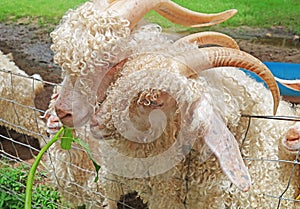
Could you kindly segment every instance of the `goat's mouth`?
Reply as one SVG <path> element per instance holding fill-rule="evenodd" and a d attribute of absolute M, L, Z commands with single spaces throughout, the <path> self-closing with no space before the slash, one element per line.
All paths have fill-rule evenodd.
<path fill-rule="evenodd" d="M 60 120 L 64 126 L 66 126 L 72 128 L 80 127 L 88 123 L 91 118 L 91 114 L 89 113 L 85 114 L 80 114 L 82 115 L 74 114 L 65 114 L 64 116 L 60 117 Z"/>
<path fill-rule="evenodd" d="M 286 137 L 282 140 L 282 144 L 283 146 L 286 150 L 287 151 L 290 153 L 291 153 L 295 154 L 300 151 L 300 138 L 294 138 L 293 140 L 289 139 L 287 139 Z"/>
<path fill-rule="evenodd" d="M 55 125 L 57 126 L 49 127 L 48 125 L 47 129 L 47 133 L 52 134 L 56 134 L 59 130 L 61 126 L 59 125 Z"/>

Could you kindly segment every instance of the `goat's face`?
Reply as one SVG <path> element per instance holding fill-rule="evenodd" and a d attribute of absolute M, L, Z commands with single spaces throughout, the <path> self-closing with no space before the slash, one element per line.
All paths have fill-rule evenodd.
<path fill-rule="evenodd" d="M 149 10 L 154 9 L 160 14 L 173 22 L 184 25 L 195 27 L 213 25 L 222 22 L 236 14 L 237 10 L 230 10 L 220 13 L 207 15 L 202 13 L 193 12 L 179 6 L 171 1 L 167 0 L 139 1 L 141 0 L 121 0 L 119 1 L 110 1 L 100 9 L 90 3 L 85 3 L 74 12 L 64 18 L 64 22 L 51 35 L 54 43 L 51 48 L 57 53 L 54 58 L 57 63 L 65 70 L 64 75 L 63 89 L 57 102 L 56 106 L 57 114 L 65 125 L 72 127 L 76 124 L 79 126 L 87 122 L 93 112 L 99 98 L 95 97 L 99 87 L 96 81 L 100 81 L 110 68 L 119 61 L 114 58 L 120 56 L 114 53 L 119 42 L 126 42 L 130 32 Z M 73 75 L 75 72 L 81 74 L 80 79 Z M 83 71 L 90 71 L 90 68 L 95 69 L 88 75 Z M 98 91 L 98 97 L 102 97 Z M 78 38 L 82 41 L 77 43 Z M 86 51 L 82 50 L 87 47 Z"/>
<path fill-rule="evenodd" d="M 60 119 L 63 124 L 69 127 L 79 127 L 88 122 L 91 116 L 94 111 L 95 102 L 96 98 L 96 94 L 98 87 L 97 83 L 93 82 L 94 81 L 91 77 L 76 79 L 76 82 L 72 81 L 71 77 L 67 74 L 64 78 L 61 91 L 55 105 L 57 115 Z"/>
<path fill-rule="evenodd" d="M 57 115 L 60 119 L 63 124 L 69 127 L 79 127 L 87 123 L 90 119 L 94 111 L 98 104 L 102 102 L 105 98 L 106 94 L 106 90 L 109 86 L 116 78 L 116 76 L 126 61 L 126 59 L 109 69 L 109 71 L 102 67 L 97 68 L 92 72 L 79 76 L 71 76 L 67 74 L 65 75 L 60 93 L 55 105 Z"/>

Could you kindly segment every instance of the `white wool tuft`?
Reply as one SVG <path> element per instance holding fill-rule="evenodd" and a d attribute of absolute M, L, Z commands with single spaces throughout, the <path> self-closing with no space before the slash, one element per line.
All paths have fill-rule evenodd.
<path fill-rule="evenodd" d="M 22 70 L 18 68 L 12 60 L 11 55 L 5 55 L 0 50 L 0 106 L 5 108 L 0 110 L 0 125 L 5 126 L 19 133 L 26 134 L 34 137 L 38 139 L 42 147 L 45 141 L 43 136 L 46 135 L 44 127 L 45 125 L 43 121 L 39 118 L 40 114 L 38 110 L 37 111 L 35 107 L 34 100 L 36 96 L 39 92 L 43 90 L 43 84 L 41 76 L 36 74 L 31 77 Z"/>

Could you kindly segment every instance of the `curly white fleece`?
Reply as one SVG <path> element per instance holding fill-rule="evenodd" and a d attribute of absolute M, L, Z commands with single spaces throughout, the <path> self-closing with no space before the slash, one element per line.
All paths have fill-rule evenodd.
<path fill-rule="evenodd" d="M 272 97 L 269 91 L 261 84 L 250 78 L 243 72 L 234 68 L 227 68 L 211 69 L 200 74 L 198 78 L 184 78 L 177 70 L 177 66 L 169 58 L 181 53 L 188 53 L 188 46 L 179 46 L 165 40 L 162 36 L 158 35 L 154 38 L 153 34 L 159 34 L 159 30 L 152 27 L 156 32 L 146 34 L 146 42 L 140 41 L 146 44 L 135 50 L 136 54 L 126 63 L 120 77 L 108 91 L 106 100 L 102 103 L 97 117 L 102 126 L 99 135 L 103 134 L 104 139 L 94 139 L 91 145 L 98 148 L 98 158 L 102 160 L 105 174 L 102 184 L 109 203 L 113 206 L 120 197 L 124 188 L 131 190 L 136 190 L 143 200 L 148 203 L 149 208 L 184 208 L 184 202 L 188 208 L 277 208 L 278 200 L 267 195 L 279 196 L 285 190 L 293 166 L 292 164 L 266 161 L 263 159 L 287 159 L 279 147 L 280 140 L 292 122 L 256 119 L 252 119 L 246 138 L 243 140 L 248 124 L 248 118 L 241 116 L 245 114 L 260 115 L 272 115 Z M 160 153 L 174 142 L 176 133 L 181 129 L 178 125 L 178 115 L 169 118 L 167 127 L 162 135 L 155 142 L 148 144 L 135 144 L 119 133 L 129 128 L 125 123 L 117 124 L 116 121 L 130 121 L 130 115 L 128 111 L 137 111 L 137 114 L 144 114 L 129 107 L 134 96 L 142 89 L 147 89 L 152 87 L 169 92 L 178 103 L 175 112 L 179 113 L 184 105 L 181 101 L 193 101 L 205 94 L 209 96 L 215 111 L 222 117 L 242 147 L 242 154 L 245 159 L 252 158 L 262 160 L 245 160 L 253 182 L 251 190 L 245 193 L 239 191 L 227 178 L 223 173 L 216 158 L 212 156 L 204 162 L 199 162 L 199 144 L 203 139 L 201 135 L 196 139 L 194 146 L 195 151 L 185 158 L 176 166 L 164 173 L 156 176 L 144 178 L 128 178 L 113 174 L 108 171 L 122 165 L 127 162 L 119 162 L 115 161 L 115 165 L 111 165 L 115 156 L 105 155 L 107 148 L 111 147 L 128 156 L 143 157 Z M 291 115 L 295 114 L 290 104 L 281 100 L 278 111 L 278 115 Z M 290 186 L 284 197 L 294 199 L 297 189 L 297 172 L 294 177 Z M 281 200 L 281 207 L 290 208 L 295 204 L 288 200 Z M 174 80 L 168 76 L 175 73 L 178 79 Z M 185 90 L 188 86 L 194 86 L 189 91 Z M 188 187 L 185 176 L 189 176 Z M 132 176 L 136 170 L 131 170 Z M 151 41 L 147 38 L 151 36 Z M 191 49 L 195 47 L 191 45 Z"/>
<path fill-rule="evenodd" d="M 42 80 L 40 76 L 36 74 L 32 76 L 27 75 L 24 71 L 18 68 L 15 63 L 11 60 L 9 56 L 4 54 L 0 50 L 0 98 L 0 104 L 1 108 L 0 115 L 0 125 L 5 126 L 18 132 L 32 136 L 40 140 L 41 147 L 44 143 L 44 139 L 43 135 L 45 135 L 44 123 L 39 117 L 40 113 L 35 107 L 34 100 L 36 96 L 39 92 L 43 90 L 43 84 Z"/>

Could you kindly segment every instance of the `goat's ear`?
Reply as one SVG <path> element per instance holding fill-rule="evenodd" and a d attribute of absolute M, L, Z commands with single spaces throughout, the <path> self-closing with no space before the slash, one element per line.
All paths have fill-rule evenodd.
<path fill-rule="evenodd" d="M 205 136 L 204 137 L 205 142 L 217 157 L 219 161 L 221 167 L 224 173 L 226 174 L 233 184 L 235 184 L 240 190 L 245 192 L 249 190 L 250 188 L 251 181 L 249 173 L 242 159 L 238 144 L 235 138 L 226 125 L 222 120 L 216 113 L 212 113 L 209 122 L 209 126 Z"/>

